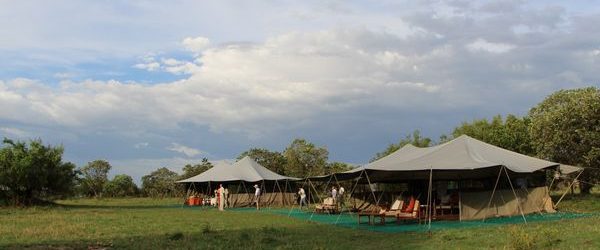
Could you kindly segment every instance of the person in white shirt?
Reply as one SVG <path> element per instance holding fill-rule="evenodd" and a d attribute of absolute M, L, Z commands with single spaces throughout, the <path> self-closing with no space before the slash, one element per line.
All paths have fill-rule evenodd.
<path fill-rule="evenodd" d="M 258 185 L 254 184 L 255 192 L 254 202 L 256 205 L 257 210 L 259 210 L 260 206 L 259 207 L 260 199 L 261 191 Z"/>
<path fill-rule="evenodd" d="M 221 211 L 225 210 L 224 209 L 224 189 L 222 185 L 223 184 L 220 184 L 218 190 L 218 199 L 217 197 L 218 205 L 218 209 Z"/>
<path fill-rule="evenodd" d="M 340 204 L 340 206 L 345 204 L 344 196 L 345 190 L 342 185 L 341 187 L 340 185 L 338 193 L 338 201 Z"/>
<path fill-rule="evenodd" d="M 228 200 L 229 196 L 229 192 L 228 188 L 225 187 L 223 192 L 223 196 L 224 206 L 225 208 L 229 208 L 229 202 Z"/>
<path fill-rule="evenodd" d="M 337 191 L 334 185 L 332 188 L 331 194 L 334 201 L 335 203 L 337 199 Z"/>
<path fill-rule="evenodd" d="M 308 206 L 306 202 L 306 195 L 305 190 L 301 187 L 300 186 L 298 193 L 298 194 L 300 197 L 300 209 L 302 209 L 305 204 L 308 208 Z"/>

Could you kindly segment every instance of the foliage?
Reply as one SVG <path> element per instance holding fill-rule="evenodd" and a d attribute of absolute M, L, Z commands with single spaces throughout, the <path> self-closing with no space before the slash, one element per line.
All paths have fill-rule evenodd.
<path fill-rule="evenodd" d="M 15 142 L 5 138 L 3 142 L 5 146 L 0 149 L 0 193 L 4 193 L 0 197 L 4 196 L 14 205 L 30 205 L 38 199 L 47 198 L 54 195 L 63 195 L 69 192 L 72 186 L 75 175 L 75 165 L 68 162 L 62 162 L 63 149 L 62 146 L 53 147 L 43 145 L 41 140 L 33 140 L 27 143 L 19 141 Z"/>
<path fill-rule="evenodd" d="M 346 163 L 340 162 L 329 162 L 331 163 L 327 163 L 327 165 L 325 169 L 325 174 L 339 173 L 351 170 L 353 167 L 350 165 Z"/>
<path fill-rule="evenodd" d="M 270 170 L 282 175 L 286 175 L 286 159 L 280 152 L 274 151 L 269 151 L 268 149 L 260 148 L 253 148 L 244 152 L 237 157 L 237 161 L 247 156 L 251 157 L 253 159 L 258 163 Z"/>
<path fill-rule="evenodd" d="M 422 137 L 419 130 L 414 130 L 412 135 L 408 135 L 403 139 L 401 139 L 398 143 L 394 144 L 390 144 L 385 150 L 376 154 L 370 161 L 371 162 L 375 161 L 388 155 L 396 151 L 404 146 L 408 144 L 412 144 L 418 147 L 429 147 L 432 142 L 431 138 Z"/>
<path fill-rule="evenodd" d="M 508 115 L 504 121 L 500 115 L 497 115 L 489 121 L 486 119 L 475 120 L 470 123 L 464 122 L 458 127 L 454 129 L 453 135 L 455 138 L 464 134 L 499 147 L 527 155 L 536 155 L 532 145 L 529 130 L 530 119 L 526 117 L 520 118 L 513 115 Z"/>
<path fill-rule="evenodd" d="M 283 154 L 287 162 L 286 169 L 287 176 L 302 177 L 320 175 L 325 174 L 325 169 L 328 158 L 328 150 L 325 148 L 316 146 L 304 139 L 295 139 L 285 150 Z"/>
<path fill-rule="evenodd" d="M 529 111 L 531 119 L 530 131 L 534 146 L 539 156 L 561 163 L 593 168 L 585 171 L 580 178 L 585 182 L 581 183 L 582 192 L 587 193 L 592 186 L 586 183 L 597 183 L 600 179 L 600 135 L 600 89 L 593 87 L 587 88 L 557 91 Z"/>
<path fill-rule="evenodd" d="M 189 178 L 200 174 L 204 172 L 213 167 L 213 165 L 207 158 L 203 158 L 200 164 L 196 164 L 194 165 L 188 164 L 183 167 L 183 174 L 177 180 L 181 180 Z"/>
<path fill-rule="evenodd" d="M 96 160 L 88 163 L 87 165 L 80 169 L 82 176 L 80 180 L 82 186 L 83 192 L 87 195 L 98 197 L 101 196 L 105 183 L 108 182 L 108 173 L 112 167 L 107 161 L 103 160 Z"/>
<path fill-rule="evenodd" d="M 131 176 L 123 174 L 117 175 L 111 180 L 105 183 L 103 189 L 103 195 L 110 197 L 120 197 L 133 196 L 138 193 L 138 189 L 133 180 Z"/>
<path fill-rule="evenodd" d="M 142 177 L 142 191 L 144 195 L 152 197 L 171 197 L 180 195 L 181 190 L 176 184 L 175 182 L 178 178 L 178 174 L 168 169 L 163 167 L 156 170 L 149 174 Z"/>

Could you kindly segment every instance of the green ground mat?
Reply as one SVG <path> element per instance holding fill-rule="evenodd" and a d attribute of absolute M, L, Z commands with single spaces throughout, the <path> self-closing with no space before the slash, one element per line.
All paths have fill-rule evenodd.
<path fill-rule="evenodd" d="M 228 210 L 233 211 L 268 213 L 291 217 L 302 220 L 350 228 L 382 232 L 425 232 L 429 230 L 428 225 L 415 222 L 404 222 L 398 225 L 395 218 L 387 217 L 385 225 L 376 224 L 372 225 L 367 224 L 367 218 L 361 218 L 361 223 L 359 226 L 357 215 L 347 213 L 343 213 L 339 215 L 333 214 L 313 214 L 311 211 L 295 209 L 275 208 L 265 208 L 258 211 L 253 208 L 234 208 Z M 431 226 L 431 231 L 439 230 L 459 228 L 481 227 L 524 223 L 522 216 L 513 216 L 511 217 L 490 218 L 483 221 L 479 220 L 465 221 L 432 221 Z M 596 215 L 590 214 L 556 212 L 558 213 L 530 214 L 525 216 L 528 223 L 530 223 L 587 217 Z M 379 223 L 379 219 L 375 218 L 375 223 Z"/>

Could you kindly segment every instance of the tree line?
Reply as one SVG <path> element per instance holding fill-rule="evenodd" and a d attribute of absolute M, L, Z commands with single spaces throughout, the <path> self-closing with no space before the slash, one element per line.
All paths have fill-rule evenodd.
<path fill-rule="evenodd" d="M 588 193 L 591 187 L 600 180 L 600 98 L 600 89 L 594 87 L 557 91 L 532 108 L 527 115 L 521 117 L 510 114 L 504 118 L 498 115 L 488 119 L 481 119 L 463 123 L 455 128 L 450 135 L 442 135 L 437 142 L 423 135 L 417 130 L 375 154 L 371 161 L 384 157 L 409 143 L 419 147 L 425 147 L 445 142 L 464 134 L 500 147 L 520 153 L 570 165 L 580 166 L 589 169 L 582 174 L 580 186 L 583 193 Z M 64 150 L 62 146 L 44 145 L 40 139 L 27 142 L 4 139 L 0 152 L 0 204 L 21 205 L 30 205 L 40 201 L 63 197 L 83 196 L 94 197 L 113 197 L 136 196 L 164 197 L 181 195 L 184 189 L 174 181 L 191 177 L 210 169 L 214 165 L 205 157 L 200 163 L 184 165 L 181 175 L 164 167 L 156 170 L 142 177 L 142 185 L 138 188 L 130 176 L 121 174 L 109 179 L 108 174 L 112 167 L 107 160 L 95 160 L 80 168 L 69 162 L 63 162 L 62 157 Z M 345 171 L 353 168 L 349 164 L 329 161 L 329 153 L 326 147 L 318 146 L 304 139 L 299 138 L 294 140 L 281 152 L 260 148 L 252 148 L 240 154 L 237 159 L 249 156 L 265 167 L 279 174 L 297 177 L 303 177 L 328 174 Z"/>

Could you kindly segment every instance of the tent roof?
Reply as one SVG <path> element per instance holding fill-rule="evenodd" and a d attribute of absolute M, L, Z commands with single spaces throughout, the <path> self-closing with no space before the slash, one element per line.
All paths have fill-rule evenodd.
<path fill-rule="evenodd" d="M 262 166 L 248 156 L 246 156 L 238 161 L 230 165 L 230 164 L 223 163 L 216 165 L 212 168 L 198 175 L 182 180 L 178 181 L 179 183 L 200 182 L 224 182 L 237 181 L 256 182 L 265 180 L 269 181 L 280 180 L 298 180 L 297 178 L 289 177 L 280 175 Z"/>
<path fill-rule="evenodd" d="M 512 172 L 521 173 L 530 173 L 549 167 L 560 167 L 562 174 L 568 174 L 581 170 L 581 168 L 557 163 L 528 156 L 511 151 L 480 141 L 466 135 L 463 135 L 453 140 L 433 147 L 421 148 L 408 144 L 387 156 L 352 170 L 336 174 L 337 178 L 345 179 L 357 177 L 362 170 L 380 173 L 373 176 L 380 180 L 385 179 L 405 179 L 426 178 L 429 174 L 421 176 L 418 172 L 433 170 L 442 170 L 443 174 L 438 171 L 437 176 L 449 178 L 473 178 L 498 175 L 495 171 L 489 171 L 493 167 L 504 166 Z M 325 179 L 330 176 L 322 176 L 315 179 Z"/>
<path fill-rule="evenodd" d="M 461 135 L 460 137 L 440 145 L 426 148 L 418 148 L 411 145 L 403 147 L 394 153 L 364 166 L 363 169 L 371 170 L 390 171 L 399 171 L 436 170 L 472 170 L 498 166 L 504 166 L 513 172 L 522 173 L 530 173 L 542 169 L 555 166 L 559 166 L 561 164 L 528 156 L 511 151 L 480 141 L 466 135 Z"/>

